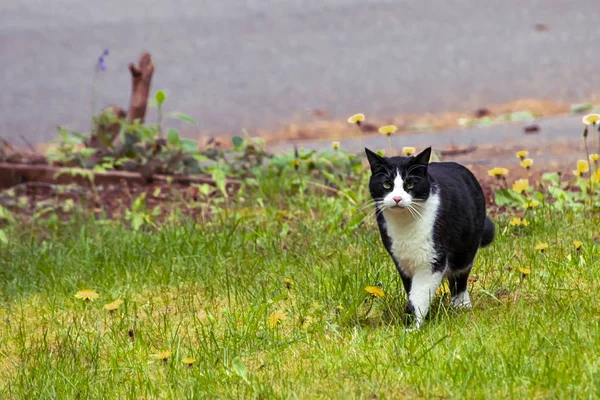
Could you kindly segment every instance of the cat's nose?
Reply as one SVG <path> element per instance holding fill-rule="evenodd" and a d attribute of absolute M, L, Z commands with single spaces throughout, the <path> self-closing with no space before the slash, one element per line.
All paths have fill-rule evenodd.
<path fill-rule="evenodd" d="M 397 203 L 395 204 L 399 204 L 400 201 L 402 201 L 402 197 L 398 196 L 394 196 L 396 197 L 393 197 L 393 200 Z"/>

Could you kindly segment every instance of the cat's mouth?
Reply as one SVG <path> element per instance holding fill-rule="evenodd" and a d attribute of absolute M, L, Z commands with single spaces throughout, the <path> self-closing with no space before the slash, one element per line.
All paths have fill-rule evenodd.
<path fill-rule="evenodd" d="M 406 208 L 408 207 L 404 204 L 392 204 L 394 205 L 389 205 L 384 208 L 395 211 L 400 211 L 408 209 Z"/>

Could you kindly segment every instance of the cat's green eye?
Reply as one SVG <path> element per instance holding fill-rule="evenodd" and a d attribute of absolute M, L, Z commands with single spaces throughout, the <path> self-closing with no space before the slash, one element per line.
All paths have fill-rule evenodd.
<path fill-rule="evenodd" d="M 393 185 L 389 182 L 387 181 L 383 183 L 383 187 L 386 189 L 390 189 L 392 186 Z"/>
<path fill-rule="evenodd" d="M 412 189 L 414 185 L 413 183 L 406 183 L 405 188 L 408 189 Z"/>

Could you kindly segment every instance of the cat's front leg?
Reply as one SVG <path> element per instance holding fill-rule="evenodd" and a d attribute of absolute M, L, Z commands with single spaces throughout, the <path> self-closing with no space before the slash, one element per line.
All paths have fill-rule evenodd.
<path fill-rule="evenodd" d="M 407 313 L 413 315 L 414 323 L 414 329 L 419 329 L 422 325 L 428 313 L 432 301 L 435 296 L 436 291 L 440 284 L 443 278 L 443 273 L 433 268 L 425 268 L 427 269 L 417 270 L 412 278 L 412 282 L 408 298 Z"/>

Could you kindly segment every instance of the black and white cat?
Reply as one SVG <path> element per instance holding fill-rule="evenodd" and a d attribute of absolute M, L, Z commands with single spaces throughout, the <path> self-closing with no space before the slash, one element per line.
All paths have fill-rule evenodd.
<path fill-rule="evenodd" d="M 406 315 L 415 321 L 415 328 L 420 328 L 428 312 L 436 290 L 444 277 L 448 278 L 452 299 L 452 305 L 458 307 L 472 307 L 466 284 L 478 249 L 488 245 L 493 241 L 495 232 L 494 224 L 486 215 L 484 194 L 477 180 L 467 168 L 452 162 L 429 163 L 431 147 L 413 157 L 382 157 L 365 148 L 372 173 L 369 185 L 370 192 L 376 207 L 376 217 L 383 243 L 392 258 L 401 277 L 408 296 Z"/>

